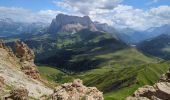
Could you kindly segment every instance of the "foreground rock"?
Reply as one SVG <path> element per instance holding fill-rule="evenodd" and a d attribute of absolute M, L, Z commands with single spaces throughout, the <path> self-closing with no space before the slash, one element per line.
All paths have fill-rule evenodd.
<path fill-rule="evenodd" d="M 1 89 L 4 85 L 4 78 L 0 76 L 0 87 Z"/>
<path fill-rule="evenodd" d="M 0 96 L 4 96 L 6 94 L 3 94 L 9 92 L 9 88 L 8 90 L 5 89 L 7 88 L 2 86 L 7 86 L 11 89 L 19 87 L 23 87 L 28 90 L 28 96 L 37 99 L 45 95 L 50 95 L 53 93 L 52 89 L 51 89 L 46 86 L 40 81 L 36 78 L 39 78 L 39 74 L 34 63 L 33 62 L 34 55 L 33 54 L 29 49 L 28 47 L 20 43 L 16 46 L 18 51 L 16 51 L 16 56 L 10 48 L 6 47 L 2 40 L 1 42 L 0 40 L 0 78 L 1 76 L 0 81 Z M 26 64 L 26 65 L 24 64 L 25 62 Z M 1 91 L 2 88 L 3 91 Z M 14 99 L 17 100 L 19 99 Z M 20 50 L 21 48 L 21 52 Z M 26 66 L 27 65 L 29 66 Z"/>
<path fill-rule="evenodd" d="M 3 94 L 4 92 L 4 88 L 3 90 L 5 83 L 4 82 L 4 78 L 0 76 L 0 98 Z"/>
<path fill-rule="evenodd" d="M 0 40 L 0 48 L 5 48 L 5 44 L 4 44 L 3 40 Z"/>
<path fill-rule="evenodd" d="M 35 79 L 39 79 L 40 77 L 39 71 L 38 70 L 35 64 L 34 65 L 34 60 L 35 56 L 33 50 L 30 49 L 25 43 L 18 41 L 17 40 L 14 44 L 15 53 L 16 57 L 18 57 L 20 59 L 21 69 L 26 75 L 30 75 L 31 77 Z"/>
<path fill-rule="evenodd" d="M 84 86 L 81 80 L 77 79 L 78 80 L 75 80 L 71 83 L 66 83 L 60 86 L 55 89 L 54 94 L 52 94 L 51 99 L 52 100 L 104 100 L 103 95 L 104 94 L 97 89 L 98 88 L 92 87 L 88 87 Z"/>
<path fill-rule="evenodd" d="M 29 100 L 28 93 L 28 91 L 26 89 L 22 88 L 17 88 L 19 89 L 15 89 L 10 92 L 11 93 L 2 98 L 2 100 Z"/>
<path fill-rule="evenodd" d="M 140 88 L 136 91 L 135 92 L 132 97 L 128 97 L 127 100 L 170 100 L 170 68 L 169 70 L 166 74 L 161 77 L 160 81 L 155 84 L 154 86 L 150 86 L 146 85 L 146 86 Z"/>

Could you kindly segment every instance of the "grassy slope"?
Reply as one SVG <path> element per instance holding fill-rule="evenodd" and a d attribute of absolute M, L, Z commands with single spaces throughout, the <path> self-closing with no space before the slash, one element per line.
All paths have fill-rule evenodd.
<path fill-rule="evenodd" d="M 162 74 L 166 72 L 169 67 L 170 62 L 163 62 L 165 63 L 153 64 L 149 64 L 141 66 L 140 66 L 139 70 L 133 69 L 134 70 L 129 69 L 121 73 L 124 74 L 125 74 L 125 76 L 121 76 L 120 78 L 128 75 L 128 72 L 126 71 L 137 73 L 137 75 L 135 83 L 130 85 L 131 86 L 126 86 L 120 89 L 113 91 L 109 93 L 106 93 L 104 94 L 105 100 L 123 100 L 128 96 L 132 94 L 136 89 L 142 86 L 147 84 L 152 85 L 159 79 Z M 69 80 L 71 81 L 72 79 L 77 78 L 79 77 L 85 81 L 85 84 L 87 84 L 89 79 L 92 78 L 96 78 L 95 82 L 97 79 L 97 77 L 106 76 L 108 77 L 104 77 L 103 84 L 109 84 L 106 82 L 110 82 L 114 80 L 114 78 L 109 72 L 109 78 L 105 73 L 111 70 L 108 68 L 102 68 L 100 69 L 94 69 L 96 70 L 86 72 L 86 74 L 82 74 L 77 76 L 73 76 L 63 75 L 62 79 L 61 79 L 63 83 Z M 52 80 L 54 80 L 54 76 L 53 79 L 51 76 L 57 75 L 55 76 L 60 76 L 60 73 L 64 73 L 56 69 L 45 66 L 40 66 L 39 69 L 44 78 Z M 101 84 L 97 85 L 99 84 L 93 84 L 93 86 L 98 86 L 96 87 L 100 88 L 100 85 L 102 86 Z M 117 75 L 116 72 L 115 75 Z M 51 78 L 48 77 L 50 76 Z M 105 74 L 103 74 L 104 72 Z M 120 72 L 119 73 L 120 75 Z"/>
<path fill-rule="evenodd" d="M 45 66 L 40 66 L 39 69 L 43 77 L 49 80 L 55 81 L 56 82 L 63 83 L 71 81 L 75 78 L 79 78 L 82 79 L 87 86 L 95 86 L 99 89 L 105 92 L 105 99 L 107 100 L 111 100 L 116 99 L 114 100 L 119 100 L 123 99 L 131 94 L 139 87 L 146 84 L 152 84 L 157 80 L 158 80 L 161 74 L 165 72 L 168 68 L 167 63 L 157 64 L 149 64 L 155 62 L 156 62 L 156 60 L 148 57 L 139 52 L 134 48 L 130 48 L 112 53 L 103 54 L 99 55 L 93 57 L 93 59 L 98 58 L 107 58 L 108 60 L 100 64 L 98 68 L 84 72 L 72 75 L 68 75 L 56 69 Z M 118 82 L 122 82 L 118 85 L 114 87 L 115 83 L 117 83 Z M 139 84 L 135 84 L 136 82 L 137 80 Z M 134 78 L 134 76 L 138 76 Z M 117 87 L 119 88 L 115 88 L 115 87 Z M 126 80 L 131 80 L 129 81 Z"/>
<path fill-rule="evenodd" d="M 49 81 L 56 81 L 54 80 L 56 76 L 60 76 L 59 75 L 64 73 L 60 71 L 51 67 L 45 66 L 40 66 L 42 67 L 38 67 L 38 71 L 39 70 L 42 77 Z"/>
<path fill-rule="evenodd" d="M 166 72 L 168 70 L 170 62 L 162 62 L 164 63 L 154 64 L 149 64 L 142 66 L 141 65 L 141 69 L 137 71 L 137 83 L 134 84 L 129 87 L 126 87 L 116 91 L 109 93 L 105 94 L 105 100 L 123 100 L 128 96 L 132 94 L 136 89 L 144 85 L 152 85 L 157 81 L 159 80 L 160 76 Z"/>

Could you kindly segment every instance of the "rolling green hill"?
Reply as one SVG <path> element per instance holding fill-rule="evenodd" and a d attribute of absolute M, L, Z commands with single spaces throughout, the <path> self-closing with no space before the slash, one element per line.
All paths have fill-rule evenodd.
<path fill-rule="evenodd" d="M 166 71 L 168 67 L 168 62 L 157 64 L 156 65 L 157 59 L 149 57 L 146 56 L 139 52 L 134 48 L 126 48 L 122 50 L 121 50 L 111 53 L 111 52 L 104 54 L 101 53 L 100 55 L 92 56 L 90 56 L 94 59 L 98 58 L 107 59 L 106 61 L 101 63 L 94 69 L 81 72 L 77 73 L 68 73 L 62 72 L 54 68 L 49 67 L 45 66 L 39 66 L 40 71 L 43 77 L 49 80 L 54 81 L 59 83 L 63 83 L 71 81 L 76 78 L 79 78 L 83 80 L 85 85 L 90 86 L 95 86 L 100 90 L 104 92 L 106 100 L 114 100 L 112 99 L 118 100 L 122 100 L 126 97 L 130 95 L 139 87 L 146 84 L 152 84 L 157 80 L 159 79 L 160 75 Z"/>
<path fill-rule="evenodd" d="M 79 78 L 83 80 L 86 85 L 91 86 L 95 86 L 101 90 L 102 91 L 104 91 L 104 94 L 105 100 L 123 100 L 128 96 L 132 94 L 136 89 L 144 85 L 152 85 L 157 81 L 159 80 L 160 76 L 166 72 L 168 70 L 170 62 L 159 62 L 161 63 L 149 64 L 148 64 L 140 66 L 135 66 L 127 68 L 106 68 L 102 68 L 89 71 L 79 74 L 69 75 L 58 70 L 57 69 L 45 66 L 39 66 L 39 69 L 42 76 L 46 79 L 53 81 L 62 83 L 66 82 L 71 81 L 76 78 Z M 111 90 L 107 91 L 106 88 L 106 87 L 110 87 L 113 86 L 117 86 Z"/>
<path fill-rule="evenodd" d="M 58 36 L 56 40 L 56 47 L 55 51 L 52 56 L 46 58 L 42 57 L 40 58 L 45 58 L 38 61 L 38 62 L 42 64 L 48 64 L 46 65 L 56 66 L 64 71 L 71 72 L 77 72 L 84 71 L 97 68 L 100 64 L 109 60 L 107 57 L 98 57 L 101 55 L 109 54 L 109 53 L 117 51 L 128 47 L 126 44 L 112 37 L 111 34 L 102 32 L 92 32 L 88 30 L 83 30 L 79 32 L 74 34 L 62 34 L 63 35 L 62 37 L 59 33 Z"/>
<path fill-rule="evenodd" d="M 161 63 L 153 64 L 149 64 L 141 66 L 140 65 L 140 69 L 136 71 L 137 75 L 136 73 L 136 80 L 134 81 L 137 81 L 133 84 L 127 87 L 120 89 L 119 90 L 108 93 L 105 94 L 104 97 L 105 95 L 105 100 L 123 100 L 130 95 L 134 93 L 134 91 L 138 89 L 140 87 L 144 85 L 152 85 L 158 81 L 162 74 L 166 73 L 167 69 L 168 70 L 170 62 L 159 62 Z"/>

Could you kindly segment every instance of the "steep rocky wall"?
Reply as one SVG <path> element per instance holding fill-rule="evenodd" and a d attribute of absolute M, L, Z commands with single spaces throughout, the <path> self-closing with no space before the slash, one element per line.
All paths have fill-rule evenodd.
<path fill-rule="evenodd" d="M 10 48 L 6 47 L 3 42 L 2 40 L 0 43 L 0 78 L 1 76 L 3 80 L 4 79 L 0 84 L 4 83 L 4 85 L 6 85 L 10 86 L 10 88 L 18 88 L 22 87 L 28 90 L 29 94 L 28 92 L 29 97 L 32 97 L 38 99 L 42 96 L 45 95 L 49 95 L 53 93 L 52 89 L 49 88 L 39 81 L 37 78 L 39 78 L 39 73 L 32 71 L 36 69 L 36 67 L 34 63 L 33 62 L 33 57 L 23 57 L 26 56 L 33 56 L 28 49 L 28 52 L 27 50 L 28 48 L 23 49 L 26 51 L 22 57 L 24 58 L 15 57 L 17 56 L 12 52 Z M 26 73 L 25 68 L 24 70 L 21 68 L 26 67 L 26 66 L 21 63 L 24 63 L 25 65 L 25 61 L 28 66 L 27 66 L 29 70 L 29 74 Z M 2 86 L 2 92 L 7 89 L 5 87 L 3 88 Z M 0 90 L 0 92 L 0 96 L 2 96 L 1 94 L 2 94 Z M 29 60 L 27 59 L 22 59 L 25 58 L 29 58 Z M 30 76 L 32 77 L 29 77 Z M 35 76 L 37 77 L 34 77 Z"/>
<path fill-rule="evenodd" d="M 25 43 L 18 41 L 17 40 L 14 44 L 15 53 L 16 57 L 20 60 L 21 68 L 21 69 L 26 75 L 30 75 L 31 77 L 35 79 L 39 79 L 40 77 L 39 71 L 37 69 L 36 65 L 34 63 L 35 56 L 33 50 L 30 49 Z"/>

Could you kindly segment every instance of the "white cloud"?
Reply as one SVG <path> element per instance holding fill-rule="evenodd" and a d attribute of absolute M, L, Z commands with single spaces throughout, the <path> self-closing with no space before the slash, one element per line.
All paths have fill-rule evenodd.
<path fill-rule="evenodd" d="M 120 4 L 123 0 L 102 0 L 98 1 L 92 0 L 65 0 L 61 1 L 56 1 L 54 2 L 57 6 L 62 7 L 70 14 L 87 15 L 89 15 L 93 20 L 98 21 L 103 23 L 107 23 L 115 27 L 128 27 L 133 28 L 137 30 L 144 30 L 151 27 L 155 27 L 160 26 L 166 24 L 170 24 L 170 6 L 160 6 L 155 8 L 151 8 L 147 10 L 145 10 L 134 8 L 131 6 L 124 5 Z M 156 3 L 160 0 L 153 0 L 149 3 Z"/>
<path fill-rule="evenodd" d="M 94 21 L 98 21 L 102 23 L 107 23 L 115 27 L 126 27 L 133 28 L 137 30 L 144 30 L 151 27 L 155 27 L 167 24 L 170 24 L 170 6 L 161 6 L 145 10 L 134 8 L 130 6 L 119 4 L 122 0 L 101 0 L 97 2 L 93 0 L 65 0 L 62 2 L 56 2 L 55 0 L 55 4 L 60 7 L 62 6 L 64 10 L 60 11 L 50 10 L 43 10 L 36 12 L 31 11 L 27 9 L 14 7 L 0 7 L 0 18 L 11 18 L 17 21 L 36 22 L 36 21 L 45 22 L 51 22 L 52 19 L 59 13 L 63 13 L 73 15 L 83 16 L 84 15 L 89 15 L 92 19 Z"/>
<path fill-rule="evenodd" d="M 136 9 L 131 6 L 120 5 L 113 10 L 108 13 L 106 13 L 106 16 L 110 16 L 108 20 L 111 19 L 113 23 L 112 24 L 113 26 L 122 27 L 128 27 L 133 28 L 139 30 L 144 30 L 151 27 L 156 27 L 167 24 L 170 24 L 170 6 L 161 6 L 156 8 L 152 8 L 146 11 L 145 11 L 141 9 Z"/>
<path fill-rule="evenodd" d="M 114 8 L 121 2 L 123 1 L 121 0 L 97 0 L 99 1 L 91 0 L 65 0 L 61 1 L 54 1 L 54 3 L 58 6 L 73 10 L 81 13 L 87 15 L 92 11 L 99 9 L 110 9 L 110 10 Z"/>
<path fill-rule="evenodd" d="M 14 7 L 2 7 L 1 5 L 0 10 L 0 18 L 10 18 L 14 20 L 14 21 L 25 22 L 39 22 L 37 21 L 43 22 L 47 22 L 47 23 L 51 22 L 52 18 L 56 18 L 55 17 L 58 13 L 62 13 L 61 11 L 47 10 L 43 10 L 36 12 L 34 12 L 30 10 L 22 8 Z"/>
<path fill-rule="evenodd" d="M 151 5 L 156 3 L 160 0 L 149 0 L 151 1 L 146 4 L 147 5 Z"/>

